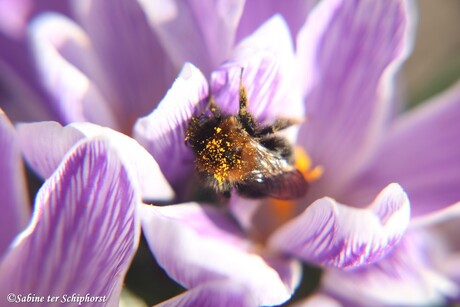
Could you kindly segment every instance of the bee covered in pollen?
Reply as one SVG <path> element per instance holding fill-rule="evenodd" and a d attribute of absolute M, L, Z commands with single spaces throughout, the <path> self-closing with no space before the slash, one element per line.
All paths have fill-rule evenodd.
<path fill-rule="evenodd" d="M 247 90 L 242 83 L 243 68 L 240 76 L 239 99 L 239 111 L 237 115 L 226 115 L 221 113 L 212 96 L 209 96 L 208 108 L 210 112 L 206 113 L 207 109 L 200 116 L 192 117 L 187 129 L 185 140 L 194 153 L 196 171 L 202 183 L 229 198 L 233 187 L 241 196 L 252 198 L 270 197 L 280 199 L 294 199 L 303 197 L 306 193 L 308 188 L 308 182 L 294 164 L 293 146 L 284 138 L 274 133 L 292 125 L 298 121 L 286 119 L 278 119 L 270 126 L 262 126 L 257 123 L 247 108 L 248 104 Z"/>

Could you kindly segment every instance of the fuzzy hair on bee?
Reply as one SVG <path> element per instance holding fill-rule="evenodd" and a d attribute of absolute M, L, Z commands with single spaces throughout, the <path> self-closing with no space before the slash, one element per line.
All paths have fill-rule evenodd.
<path fill-rule="evenodd" d="M 240 77 L 239 100 L 239 109 L 238 114 L 234 115 L 223 114 L 216 104 L 213 97 L 209 97 L 207 110 L 199 116 L 195 116 L 190 120 L 186 134 L 185 141 L 194 153 L 195 159 L 195 169 L 203 184 L 228 198 L 234 188 L 242 197 L 253 198 L 271 197 L 278 199 L 294 199 L 303 197 L 306 193 L 308 188 L 308 183 L 304 176 L 294 165 L 294 161 L 292 145 L 284 138 L 275 133 L 284 129 L 297 122 L 287 119 L 278 119 L 272 125 L 264 126 L 258 124 L 247 108 L 248 104 L 248 98 L 247 91 L 242 82 L 243 68 Z"/>

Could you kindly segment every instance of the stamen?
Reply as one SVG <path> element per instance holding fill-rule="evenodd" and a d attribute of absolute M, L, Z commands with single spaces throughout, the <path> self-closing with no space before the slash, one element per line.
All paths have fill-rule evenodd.
<path fill-rule="evenodd" d="M 324 172 L 324 168 L 320 165 L 318 165 L 312 168 L 312 160 L 308 154 L 303 148 L 296 146 L 295 149 L 295 165 L 297 168 L 303 175 L 308 182 L 312 182 L 320 178 Z"/>
<path fill-rule="evenodd" d="M 303 175 L 308 182 L 314 181 L 320 178 L 324 171 L 324 169 L 320 164 L 312 168 L 312 161 L 310 157 L 304 149 L 300 147 L 296 146 L 294 154 L 295 156 L 295 165 L 297 168 Z M 291 219 L 295 214 L 295 201 L 274 199 L 270 199 L 271 210 L 274 217 L 276 217 L 276 223 L 282 224 L 287 221 Z"/>

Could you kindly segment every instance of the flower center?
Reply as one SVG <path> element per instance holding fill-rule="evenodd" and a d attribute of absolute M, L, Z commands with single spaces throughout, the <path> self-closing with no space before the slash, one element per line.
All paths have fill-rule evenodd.
<path fill-rule="evenodd" d="M 302 173 L 306 180 L 310 183 L 320 178 L 324 172 L 324 168 L 320 165 L 318 165 L 312 168 L 313 163 L 311 158 L 308 154 L 303 148 L 296 146 L 294 149 L 295 165 L 300 172 Z M 277 217 L 278 224 L 282 224 L 292 218 L 296 214 L 295 210 L 295 206 L 296 202 L 291 200 L 287 200 L 271 199 L 270 201 L 272 212 L 273 210 L 273 216 Z"/>

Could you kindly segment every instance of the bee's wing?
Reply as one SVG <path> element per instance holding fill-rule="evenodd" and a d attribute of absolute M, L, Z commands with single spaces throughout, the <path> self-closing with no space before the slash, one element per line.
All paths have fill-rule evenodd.
<path fill-rule="evenodd" d="M 264 147 L 256 144 L 258 161 L 257 166 L 246 180 L 235 185 L 236 190 L 243 196 L 253 198 L 270 197 L 280 199 L 294 199 L 304 197 L 308 188 L 308 183 L 301 172 L 298 169 L 291 165 L 284 159 L 278 155 L 271 152 Z"/>

